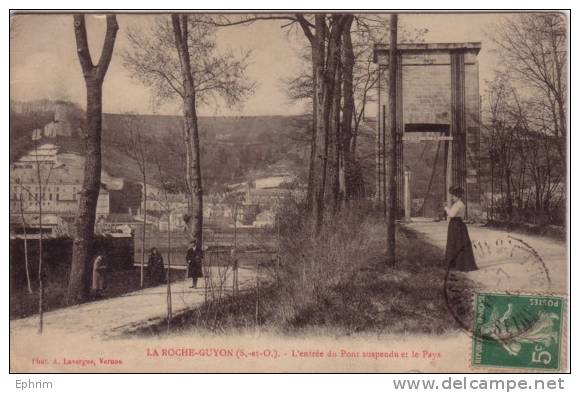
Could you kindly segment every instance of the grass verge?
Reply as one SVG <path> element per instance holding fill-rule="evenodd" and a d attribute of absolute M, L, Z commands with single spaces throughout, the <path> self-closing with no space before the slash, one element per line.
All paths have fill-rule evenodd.
<path fill-rule="evenodd" d="M 103 294 L 103 298 L 111 298 L 140 289 L 140 268 L 136 267 L 131 269 L 111 272 L 107 277 L 106 282 L 106 288 Z M 19 288 L 12 291 L 10 297 L 10 319 L 24 318 L 38 313 L 38 291 L 36 290 L 31 294 L 24 288 Z M 68 274 L 63 274 L 58 276 L 48 277 L 48 281 L 45 285 L 44 308 L 45 312 L 69 306 L 66 304 L 68 279 Z M 175 281 L 183 278 L 185 274 L 183 270 L 171 269 L 171 280 Z M 149 286 L 146 280 L 145 287 Z"/>
<path fill-rule="evenodd" d="M 223 299 L 218 303 L 208 303 L 197 309 L 185 311 L 171 321 L 170 334 L 234 334 L 257 330 L 274 334 L 295 335 L 325 334 L 339 336 L 361 333 L 384 334 L 444 334 L 459 328 L 447 309 L 443 292 L 445 273 L 443 251 L 421 239 L 415 232 L 401 227 L 397 228 L 397 264 L 389 267 L 385 261 L 385 225 L 372 209 L 356 208 L 346 209 L 333 217 L 332 225 L 328 224 L 317 238 L 310 237 L 307 227 L 308 223 L 296 206 L 294 211 L 286 211 L 281 224 L 280 268 L 262 269 L 269 272 L 260 288 L 248 290 L 236 298 Z M 148 326 L 131 333 L 139 335 L 157 335 L 167 333 L 167 320 Z"/>

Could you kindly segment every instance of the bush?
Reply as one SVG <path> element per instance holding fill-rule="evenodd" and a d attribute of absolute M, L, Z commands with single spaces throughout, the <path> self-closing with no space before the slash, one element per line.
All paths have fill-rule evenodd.
<path fill-rule="evenodd" d="M 218 302 L 208 302 L 200 308 L 175 316 L 171 323 L 171 330 L 180 334 L 235 333 L 256 329 L 275 334 L 306 334 L 347 335 L 360 332 L 373 333 L 400 333 L 442 334 L 459 328 L 447 309 L 443 293 L 445 271 L 443 250 L 427 243 L 414 232 L 403 228 L 397 228 L 397 265 L 391 266 L 386 265 L 385 224 L 381 214 L 367 204 L 348 205 L 339 213 L 327 216 L 324 228 L 319 236 L 312 237 L 310 221 L 302 204 L 294 203 L 285 205 L 280 212 L 280 253 L 279 269 L 274 263 L 260 265 L 260 288 L 244 290 L 237 298 L 222 299 Z M 132 333 L 149 335 L 167 332 L 167 322 L 163 321 L 153 326 L 149 325 Z"/>
<path fill-rule="evenodd" d="M 282 325 L 298 323 L 302 314 L 324 300 L 335 287 L 352 280 L 360 268 L 372 255 L 377 248 L 377 232 L 379 223 L 376 217 L 368 207 L 348 206 L 338 213 L 327 216 L 321 233 L 316 237 L 312 235 L 311 222 L 306 214 L 303 206 L 299 204 L 286 205 L 280 216 L 281 243 L 280 248 L 280 268 L 278 274 L 278 290 L 280 294 L 277 315 Z"/>

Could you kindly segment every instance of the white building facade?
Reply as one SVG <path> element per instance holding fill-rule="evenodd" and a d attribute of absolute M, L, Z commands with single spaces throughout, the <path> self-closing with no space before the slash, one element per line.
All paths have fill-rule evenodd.
<path fill-rule="evenodd" d="M 43 144 L 30 151 L 21 158 L 10 165 L 10 216 L 37 216 L 42 210 L 43 216 L 69 217 L 75 216 L 78 209 L 79 196 L 82 186 L 84 159 L 81 155 L 74 153 L 59 153 L 59 147 L 51 144 Z M 110 209 L 109 190 L 123 188 L 123 179 L 113 178 L 103 171 L 101 177 L 102 184 L 97 203 L 97 217 L 109 215 Z M 34 220 L 30 217 L 30 222 Z"/>

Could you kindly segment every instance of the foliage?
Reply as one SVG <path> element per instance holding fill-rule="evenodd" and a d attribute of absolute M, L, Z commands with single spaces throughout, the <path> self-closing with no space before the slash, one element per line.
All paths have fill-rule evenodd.
<path fill-rule="evenodd" d="M 254 85 L 246 75 L 247 66 L 252 52 L 246 52 L 237 58 L 232 51 L 219 52 L 215 40 L 216 28 L 198 18 L 210 18 L 210 16 L 198 16 L 188 18 L 188 42 L 192 75 L 195 85 L 197 105 L 204 106 L 211 104 L 218 104 L 218 96 L 229 106 L 240 103 L 249 95 L 253 93 Z M 183 97 L 185 93 L 181 76 L 179 57 L 175 48 L 174 34 L 170 19 L 165 16 L 156 16 L 150 28 L 130 28 L 127 35 L 130 44 L 128 49 L 122 54 L 124 65 L 134 77 L 154 93 L 155 105 L 162 104 L 167 101 Z"/>
<path fill-rule="evenodd" d="M 534 120 L 539 110 L 536 100 L 523 98 L 512 84 L 509 78 L 500 74 L 492 81 L 488 83 L 487 96 L 482 132 L 483 152 L 487 159 L 484 172 L 490 194 L 483 199 L 491 219 L 511 220 L 544 224 L 563 224 L 564 220 L 563 212 L 565 208 L 564 197 L 564 187 L 565 169 L 561 164 L 559 153 L 559 142 L 556 136 L 544 127 L 538 127 Z"/>
<path fill-rule="evenodd" d="M 496 45 L 501 62 L 497 69 L 494 79 L 488 81 L 482 107 L 482 177 L 486 190 L 483 201 L 490 220 L 539 224 L 564 224 L 566 207 L 565 194 L 567 125 L 567 49 L 566 19 L 562 14 L 545 12 L 541 13 L 522 13 L 504 17 L 489 34 Z"/>
<path fill-rule="evenodd" d="M 550 132 L 558 141 L 557 147 L 559 152 L 562 165 L 566 160 L 567 110 L 566 101 L 568 88 L 567 83 L 567 29 L 565 16 L 557 13 L 544 12 L 546 13 L 522 13 L 506 18 L 497 26 L 492 36 L 498 48 L 499 53 L 504 65 L 499 71 L 511 79 L 514 86 L 522 100 L 534 108 L 526 114 L 527 121 L 539 132 Z"/>

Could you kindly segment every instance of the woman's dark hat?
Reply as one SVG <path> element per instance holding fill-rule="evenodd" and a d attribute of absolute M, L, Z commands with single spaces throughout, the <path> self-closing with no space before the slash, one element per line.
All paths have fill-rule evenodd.
<path fill-rule="evenodd" d="M 453 186 L 449 188 L 449 193 L 459 198 L 463 197 L 464 193 L 463 189 L 461 187 L 455 186 Z"/>

